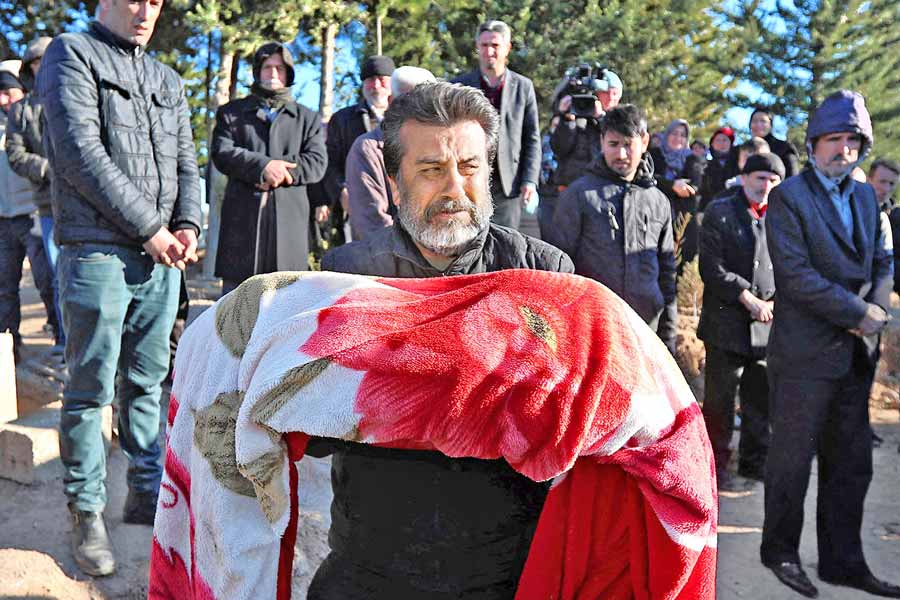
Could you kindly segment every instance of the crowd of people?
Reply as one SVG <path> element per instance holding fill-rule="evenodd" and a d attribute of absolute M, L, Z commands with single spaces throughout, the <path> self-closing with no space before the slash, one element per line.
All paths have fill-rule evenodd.
<path fill-rule="evenodd" d="M 798 551 L 812 457 L 819 459 L 819 577 L 826 581 L 900 599 L 900 587 L 875 578 L 864 559 L 860 531 L 864 499 L 872 476 L 872 443 L 867 401 L 895 278 L 892 230 L 900 233 L 900 209 L 892 207 L 900 166 L 882 157 L 860 176 L 876 131 L 860 94 L 842 89 L 824 99 L 807 123 L 805 166 L 795 146 L 772 135 L 772 113 L 762 108 L 752 112 L 749 139 L 739 144 L 731 128 L 719 127 L 707 142 L 691 139 L 691 126 L 680 118 L 653 135 L 637 98 L 623 105 L 625 83 L 607 67 L 591 71 L 588 103 L 563 86 L 555 91 L 545 153 L 533 82 L 507 67 L 513 32 L 501 21 L 486 21 L 474 31 L 478 68 L 444 83 L 424 69 L 375 55 L 362 62 L 360 101 L 335 113 L 324 128 L 319 116 L 293 99 L 294 59 L 285 44 L 265 43 L 253 55 L 251 93 L 218 109 L 209 157 L 227 178 L 215 270 L 226 295 L 254 274 L 308 269 L 317 232 L 330 231 L 322 269 L 369 275 L 424 278 L 512 269 L 537 269 L 582 275 L 600 281 L 627 302 L 675 354 L 677 278 L 697 255 L 704 288 L 699 332 L 707 353 L 703 408 L 721 490 L 745 489 L 762 480 L 766 494 L 761 560 L 785 585 L 810 598 L 818 591 L 802 568 Z M 100 577 L 114 572 L 116 562 L 103 518 L 106 471 L 99 410 L 117 398 L 120 444 L 130 461 L 124 522 L 152 525 L 160 486 L 159 396 L 170 364 L 170 343 L 186 266 L 196 261 L 201 224 L 199 175 L 183 81 L 144 51 L 163 5 L 155 0 L 103 0 L 88 31 L 35 40 L 19 65 L 0 65 L 0 122 L 5 129 L 0 196 L 0 330 L 10 330 L 19 348 L 19 279 L 27 255 L 54 335 L 54 354 L 69 369 L 59 432 L 65 491 L 72 520 L 72 553 L 83 572 Z M 483 461 L 319 439 L 310 442 L 309 455 L 332 455 L 334 503 L 330 554 L 314 579 L 308 598 L 511 598 L 549 485 L 528 480 L 501 461 Z M 736 474 L 728 471 L 737 397 L 742 417 Z M 541 240 L 518 232 L 524 210 L 537 213 Z M 382 501 L 359 504 L 361 489 L 385 489 Z"/>

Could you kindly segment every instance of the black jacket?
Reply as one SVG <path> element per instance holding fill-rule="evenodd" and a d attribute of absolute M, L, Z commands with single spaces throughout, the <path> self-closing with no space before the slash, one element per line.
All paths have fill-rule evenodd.
<path fill-rule="evenodd" d="M 766 225 L 769 250 L 773 264 L 777 291 L 777 307 L 768 348 L 768 368 L 786 375 L 816 378 L 841 378 L 849 372 L 859 339 L 848 331 L 858 326 L 867 311 L 867 303 L 874 303 L 887 310 L 893 279 L 892 256 L 881 233 L 879 210 L 874 191 L 870 185 L 857 183 L 850 198 L 854 224 L 852 237 L 843 230 L 839 215 L 812 169 L 806 169 L 799 175 L 789 178 L 773 190 L 770 196 Z M 873 368 L 878 358 L 878 335 L 863 339 L 862 346 Z"/>
<path fill-rule="evenodd" d="M 707 160 L 703 171 L 700 189 L 699 211 L 705 211 L 706 207 L 721 193 L 725 190 L 725 186 L 726 182 L 729 177 L 729 163 L 727 158 L 721 162 L 714 157 Z"/>
<path fill-rule="evenodd" d="M 894 263 L 894 291 L 900 293 L 900 205 L 890 209 L 889 215 L 889 219 L 892 235 Z"/>
<path fill-rule="evenodd" d="M 737 300 L 743 290 L 748 290 L 761 300 L 772 300 L 775 296 L 774 273 L 766 241 L 765 218 L 755 220 L 748 211 L 748 200 L 739 186 L 729 195 L 711 203 L 707 208 L 700 234 L 699 266 L 704 285 L 703 308 L 698 329 L 698 337 L 707 344 L 749 357 L 764 355 L 772 322 L 764 323 L 752 320 L 749 311 Z"/>
<path fill-rule="evenodd" d="M 45 111 L 44 147 L 53 173 L 52 196 L 55 238 L 58 244 L 87 242 L 108 243 L 139 247 L 165 225 L 173 231 L 192 227 L 199 234 L 201 217 L 198 167 L 183 83 L 175 71 L 143 53 L 144 49 L 121 40 L 95 21 L 87 33 L 68 33 L 57 36 L 44 53 L 36 87 Z"/>
<path fill-rule="evenodd" d="M 320 180 L 325 173 L 327 157 L 318 114 L 294 102 L 287 102 L 271 123 L 267 119 L 262 101 L 255 94 L 229 103 L 218 109 L 213 135 L 212 158 L 217 168 L 228 177 L 222 209 L 222 217 L 215 275 L 233 281 L 241 281 L 255 274 L 280 270 L 306 270 L 308 266 L 308 234 L 310 205 L 305 186 Z M 295 163 L 297 167 L 291 170 L 293 185 L 276 188 L 265 194 L 256 188 L 266 164 L 273 158 Z"/>
<path fill-rule="evenodd" d="M 623 298 L 657 333 L 670 350 L 674 352 L 677 314 L 676 295 L 676 273 L 671 212 L 668 200 L 655 185 L 652 163 L 646 155 L 633 182 L 626 182 L 608 168 L 602 159 L 593 165 L 587 174 L 577 180 L 562 193 L 557 201 L 553 221 L 546 239 L 574 258 L 576 273 L 599 281 Z M 615 214 L 615 204 L 622 205 L 622 214 Z"/>
<path fill-rule="evenodd" d="M 567 120 L 562 116 L 559 124 L 550 137 L 550 145 L 558 164 L 553 174 L 552 182 L 553 186 L 567 186 L 583 175 L 587 169 L 600 156 L 600 131 L 597 120 L 592 118 L 577 118 L 573 120 Z"/>
<path fill-rule="evenodd" d="M 29 93 L 21 100 L 10 107 L 7 128 L 6 150 L 10 168 L 17 174 L 28 179 L 34 188 L 34 200 L 42 217 L 51 215 L 50 175 L 49 164 L 44 152 L 42 141 L 42 106 L 35 94 Z"/>
<path fill-rule="evenodd" d="M 345 170 L 347 157 L 353 144 L 357 137 L 375 128 L 379 124 L 371 112 L 365 100 L 361 100 L 358 104 L 346 107 L 334 113 L 328 123 L 326 140 L 328 165 L 322 183 L 327 197 L 332 203 L 337 200 L 346 178 Z"/>
<path fill-rule="evenodd" d="M 779 156 L 783 161 L 785 168 L 785 178 L 787 178 L 800 173 L 800 162 L 798 152 L 794 145 L 789 142 L 776 138 L 771 132 L 764 138 L 769 145 L 771 152 Z"/>
<path fill-rule="evenodd" d="M 333 452 L 332 483 L 334 494 L 329 542 L 333 551 L 315 577 L 309 593 L 309 600 L 360 598 L 375 600 L 403 598 L 507 600 L 513 597 L 547 491 L 549 483 L 536 483 L 515 472 L 504 460 L 453 459 L 436 452 L 388 449 L 315 438 L 306 451 L 315 457 Z M 558 249 L 509 229 L 491 224 L 445 272 L 436 271 L 425 259 L 397 223 L 359 241 L 333 249 L 323 258 L 323 269 L 389 277 L 427 277 L 488 272 L 511 268 L 529 268 L 572 273 L 572 262 Z"/>

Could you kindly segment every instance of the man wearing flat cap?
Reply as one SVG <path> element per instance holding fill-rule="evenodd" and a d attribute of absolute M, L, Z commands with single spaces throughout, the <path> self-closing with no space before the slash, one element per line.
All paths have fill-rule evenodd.
<path fill-rule="evenodd" d="M 750 156 L 743 168 L 742 184 L 708 205 L 700 237 L 700 274 L 704 284 L 703 307 L 698 332 L 706 347 L 706 363 L 703 411 L 716 463 L 719 490 L 738 491 L 749 486 L 749 482 L 733 478 L 727 469 L 735 411 L 735 400 L 739 392 L 742 420 L 737 474 L 749 480 L 762 481 L 769 439 L 768 426 L 768 389 L 765 354 L 773 317 L 775 293 L 773 270 L 767 246 L 765 224 L 769 193 L 784 179 L 785 167 L 780 158 L 771 152 Z"/>
<path fill-rule="evenodd" d="M 285 46 L 276 42 L 268 42 L 259 47 L 253 59 L 254 82 L 249 96 L 229 103 L 219 109 L 213 134 L 212 158 L 217 168 L 228 177 L 222 211 L 221 229 L 215 275 L 223 278 L 223 295 L 252 275 L 288 270 L 308 270 L 308 227 L 310 208 L 306 186 L 320 180 L 325 173 L 327 158 L 319 116 L 313 111 L 300 105 L 294 100 L 291 89 L 294 79 L 293 57 Z"/>
<path fill-rule="evenodd" d="M 362 97 L 357 104 L 343 108 L 334 114 L 328 123 L 327 134 L 328 168 L 322 183 L 325 195 L 331 202 L 331 207 L 334 212 L 333 221 L 342 226 L 346 218 L 348 199 L 345 170 L 347 157 L 354 142 L 359 136 L 376 128 L 382 121 L 391 96 L 391 76 L 395 68 L 393 60 L 388 56 L 376 56 L 369 57 L 362 65 L 360 76 L 362 83 Z"/>
<path fill-rule="evenodd" d="M 870 185 L 855 181 L 850 172 L 864 160 L 873 143 L 873 130 L 864 98 L 858 93 L 843 89 L 828 96 L 811 116 L 805 137 L 812 167 L 780 184 L 771 194 L 766 228 L 777 293 L 777 309 L 768 348 L 772 432 L 765 477 L 765 512 L 760 559 L 782 582 L 806 597 L 818 597 L 818 592 L 802 568 L 799 553 L 805 499 L 813 456 L 818 458 L 817 530 L 819 578 L 827 583 L 856 588 L 878 596 L 900 598 L 900 587 L 874 577 L 863 554 L 861 530 L 864 501 L 873 474 L 872 445 L 868 401 L 878 355 L 878 334 L 888 321 L 889 296 L 893 281 L 891 247 L 881 227 L 876 194 Z"/>

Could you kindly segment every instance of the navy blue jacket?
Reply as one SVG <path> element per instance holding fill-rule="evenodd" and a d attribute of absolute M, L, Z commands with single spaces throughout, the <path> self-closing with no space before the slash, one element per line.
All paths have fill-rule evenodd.
<path fill-rule="evenodd" d="M 836 209 L 813 171 L 808 169 L 788 179 L 771 192 L 766 223 L 769 251 L 773 262 L 777 295 L 775 317 L 768 348 L 769 368 L 788 375 L 839 378 L 849 373 L 858 338 L 848 331 L 858 326 L 867 312 L 867 302 L 889 309 L 889 296 L 893 283 L 893 255 L 881 231 L 878 202 L 871 185 L 857 183 L 849 201 L 852 209 L 854 225 L 852 237 L 844 230 Z M 873 367 L 878 357 L 878 336 L 869 336 L 863 340 L 865 351 Z"/>

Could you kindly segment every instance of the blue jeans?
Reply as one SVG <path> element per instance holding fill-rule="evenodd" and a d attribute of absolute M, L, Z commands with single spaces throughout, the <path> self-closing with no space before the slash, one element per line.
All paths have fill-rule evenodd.
<path fill-rule="evenodd" d="M 0 332 L 8 331 L 12 334 L 16 345 L 21 342 L 19 327 L 21 319 L 21 311 L 19 289 L 24 259 L 27 256 L 31 265 L 32 275 L 46 309 L 49 323 L 57 328 L 57 321 L 54 308 L 51 282 L 52 276 L 40 237 L 31 234 L 33 223 L 30 214 L 10 218 L 0 218 Z"/>
<path fill-rule="evenodd" d="M 60 452 L 65 471 L 64 484 L 70 505 L 80 510 L 101 511 L 106 503 L 106 456 L 101 430 L 101 409 L 119 397 L 118 428 L 120 445 L 130 461 L 127 477 L 129 488 L 142 492 L 158 490 L 161 476 L 159 433 L 161 383 L 166 375 L 169 361 L 169 338 L 177 309 L 180 272 L 155 263 L 149 256 L 137 249 L 105 244 L 64 245 L 59 254 L 58 271 L 62 313 L 67 334 L 66 352 L 69 380 L 65 387 L 60 426 Z"/>
<path fill-rule="evenodd" d="M 58 278 L 56 274 L 59 250 L 53 238 L 53 231 L 54 221 L 52 216 L 41 216 L 40 219 L 44 249 L 47 260 L 49 264 L 55 311 L 59 325 L 56 334 L 56 344 L 65 346 L 65 334 L 62 319 L 59 301 L 58 284 Z"/>

